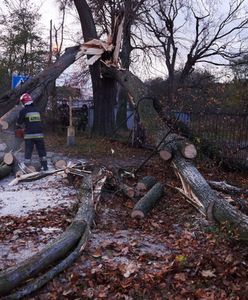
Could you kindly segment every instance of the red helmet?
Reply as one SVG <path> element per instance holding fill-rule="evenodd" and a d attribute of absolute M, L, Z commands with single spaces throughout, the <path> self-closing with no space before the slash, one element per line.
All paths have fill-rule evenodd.
<path fill-rule="evenodd" d="M 28 105 L 32 103 L 33 103 L 33 101 L 31 95 L 27 93 L 24 93 L 20 98 L 21 103 L 24 105 Z"/>

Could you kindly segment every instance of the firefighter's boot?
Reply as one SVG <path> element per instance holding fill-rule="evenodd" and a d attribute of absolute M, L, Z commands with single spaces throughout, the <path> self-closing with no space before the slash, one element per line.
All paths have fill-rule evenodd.
<path fill-rule="evenodd" d="M 47 161 L 43 160 L 45 161 L 41 161 L 41 165 L 44 171 L 47 171 L 48 169 Z"/>

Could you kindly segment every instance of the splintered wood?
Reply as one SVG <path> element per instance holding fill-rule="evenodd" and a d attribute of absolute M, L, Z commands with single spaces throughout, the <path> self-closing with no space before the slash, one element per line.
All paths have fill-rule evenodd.
<path fill-rule="evenodd" d="M 87 65 L 93 65 L 97 60 L 101 59 L 103 54 L 105 53 L 109 53 L 110 59 L 111 60 L 104 60 L 104 64 L 105 63 L 109 65 L 117 66 L 119 62 L 119 54 L 121 47 L 121 39 L 123 30 L 124 22 L 124 17 L 125 16 L 121 15 L 116 18 L 115 25 L 112 35 L 108 38 L 107 42 L 102 41 L 97 39 L 93 39 L 91 40 L 86 42 L 80 46 L 80 50 L 78 54 L 76 55 L 76 59 L 80 59 L 79 58 L 85 55 L 89 56 L 86 61 Z"/>

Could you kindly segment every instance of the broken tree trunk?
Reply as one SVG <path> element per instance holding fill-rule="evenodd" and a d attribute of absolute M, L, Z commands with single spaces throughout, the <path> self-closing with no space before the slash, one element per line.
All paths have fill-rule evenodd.
<path fill-rule="evenodd" d="M 173 164 L 179 176 L 184 188 L 184 190 L 189 197 L 193 199 L 199 206 L 199 210 L 206 215 L 208 219 L 212 219 L 228 226 L 233 230 L 237 237 L 243 240 L 248 241 L 248 217 L 242 213 L 225 200 L 225 198 L 218 196 L 216 192 L 211 189 L 209 185 L 196 168 L 192 164 L 184 160 L 179 154 L 173 159 Z"/>
<path fill-rule="evenodd" d="M 233 228 L 237 238 L 248 242 L 248 217 L 240 212 L 229 204 L 223 197 L 219 197 L 210 187 L 203 177 L 190 161 L 186 160 L 181 154 L 181 150 L 176 148 L 177 142 L 173 148 L 173 154 L 171 162 L 179 176 L 183 186 L 185 194 L 192 200 L 193 205 L 197 205 L 200 211 L 207 215 L 213 215 L 214 219 L 220 223 L 228 225 Z M 128 70 L 120 70 L 103 65 L 102 69 L 103 75 L 112 76 L 132 95 L 134 100 L 142 122 L 146 129 L 147 134 L 151 142 L 156 145 L 162 144 L 168 146 L 173 140 L 172 129 L 166 125 L 161 114 L 160 105 L 156 102 L 154 97 L 146 85 Z"/>
<path fill-rule="evenodd" d="M 158 201 L 163 195 L 164 190 L 164 186 L 160 183 L 158 181 L 152 188 L 137 202 L 132 211 L 131 216 L 133 218 L 144 218 L 148 213 L 155 205 Z"/>

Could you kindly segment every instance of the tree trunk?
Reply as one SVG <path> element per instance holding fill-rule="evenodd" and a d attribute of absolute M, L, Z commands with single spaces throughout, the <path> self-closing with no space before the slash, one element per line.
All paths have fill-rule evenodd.
<path fill-rule="evenodd" d="M 35 77 L 29 79 L 23 84 L 14 89 L 9 90 L 8 92 L 0 96 L 0 117 L 1 117 L 12 109 L 15 105 L 19 103 L 19 100 L 18 100 L 23 93 L 28 92 L 32 95 L 33 101 L 38 103 L 44 94 L 44 92 L 49 84 L 53 83 L 55 79 L 59 77 L 63 71 L 76 61 L 76 56 L 80 49 L 80 46 L 75 46 L 66 49 L 64 54 L 52 65 L 47 68 Z M 17 117 L 18 111 L 16 115 Z"/>
<path fill-rule="evenodd" d="M 56 78 L 60 76 L 62 72 L 74 62 L 75 62 L 77 53 L 79 52 L 80 48 L 79 46 L 75 46 L 66 49 L 64 54 L 53 64 L 36 76 L 28 80 L 22 85 L 15 89 L 9 91 L 0 97 L 0 116 L 3 121 L 8 123 L 8 129 L 1 132 L 1 138 L 7 145 L 9 150 L 15 151 L 20 149 L 23 139 L 14 137 L 14 128 L 15 122 L 22 107 L 19 104 L 19 99 L 23 92 L 28 92 L 31 94 L 35 104 L 39 107 L 41 111 L 44 111 L 48 100 L 47 93 Z"/>
<path fill-rule="evenodd" d="M 248 217 L 242 213 L 237 209 L 227 202 L 224 198 L 217 195 L 216 192 L 211 189 L 209 185 L 196 168 L 190 162 L 183 159 L 181 155 L 177 154 L 173 159 L 173 164 L 177 172 L 179 172 L 180 178 L 184 186 L 184 190 L 188 192 L 186 193 L 191 197 L 197 202 L 199 202 L 199 208 L 209 219 L 213 219 L 217 221 L 221 224 L 225 224 L 230 227 L 239 239 L 243 240 L 248 241 Z"/>
<path fill-rule="evenodd" d="M 90 67 L 90 71 L 92 82 L 93 93 L 94 107 L 94 114 L 93 133 L 97 135 L 105 136 L 109 136 L 113 132 L 114 126 L 114 106 L 113 92 L 116 88 L 116 84 L 114 79 L 110 78 L 106 79 L 101 79 L 101 71 L 100 64 L 98 61 L 91 66 Z M 86 1 L 84 0 L 74 0 L 75 6 L 78 12 L 81 24 L 84 40 L 86 42 L 94 38 L 98 39 L 98 37 L 92 14 Z"/>
<path fill-rule="evenodd" d="M 118 103 L 116 117 L 116 127 L 119 129 L 123 130 L 127 130 L 127 121 L 126 123 L 127 115 L 127 103 L 128 95 L 126 91 L 124 90 L 122 86 L 119 86 L 118 88 L 119 90 L 117 99 Z"/>
<path fill-rule="evenodd" d="M 182 183 L 185 195 L 192 201 L 192 205 L 197 206 L 199 210 L 209 218 L 213 217 L 219 223 L 228 225 L 232 228 L 236 238 L 246 241 L 248 241 L 248 217 L 233 207 L 223 198 L 218 196 L 210 187 L 203 177 L 190 161 L 184 159 L 179 150 L 180 149 L 173 149 L 173 154 L 171 162 Z M 103 74 L 111 75 L 133 96 L 139 112 L 142 122 L 146 129 L 151 142 L 156 145 L 162 141 L 163 139 L 165 144 L 170 143 L 173 136 L 170 128 L 164 123 L 156 106 L 153 102 L 154 97 L 144 83 L 138 78 L 130 72 L 126 70 L 118 70 L 115 68 L 110 68 L 105 65 L 103 68 Z"/>

